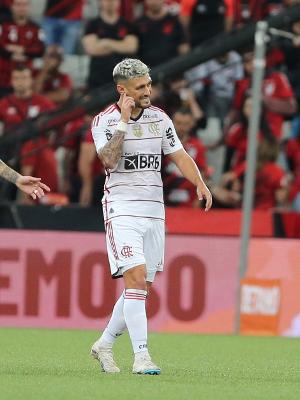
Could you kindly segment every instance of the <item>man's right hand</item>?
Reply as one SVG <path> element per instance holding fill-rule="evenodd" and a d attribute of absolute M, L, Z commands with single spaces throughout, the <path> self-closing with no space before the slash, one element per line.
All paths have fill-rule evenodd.
<path fill-rule="evenodd" d="M 126 95 L 126 93 L 122 93 L 120 97 L 120 101 L 119 102 L 121 110 L 121 121 L 128 123 L 129 120 L 133 109 L 134 109 L 135 105 L 134 99 L 133 98 Z"/>

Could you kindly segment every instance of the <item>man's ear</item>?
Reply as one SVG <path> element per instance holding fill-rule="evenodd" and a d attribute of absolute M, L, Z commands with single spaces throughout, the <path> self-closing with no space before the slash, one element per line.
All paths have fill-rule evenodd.
<path fill-rule="evenodd" d="M 126 93 L 126 91 L 124 85 L 117 84 L 117 90 L 120 95 Z"/>

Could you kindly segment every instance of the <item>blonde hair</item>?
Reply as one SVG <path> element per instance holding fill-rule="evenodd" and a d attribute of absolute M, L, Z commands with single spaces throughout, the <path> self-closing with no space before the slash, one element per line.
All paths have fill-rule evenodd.
<path fill-rule="evenodd" d="M 126 58 L 116 65 L 113 70 L 113 78 L 115 83 L 117 83 L 121 80 L 127 80 L 147 75 L 150 71 L 150 69 L 148 66 L 138 59 Z"/>

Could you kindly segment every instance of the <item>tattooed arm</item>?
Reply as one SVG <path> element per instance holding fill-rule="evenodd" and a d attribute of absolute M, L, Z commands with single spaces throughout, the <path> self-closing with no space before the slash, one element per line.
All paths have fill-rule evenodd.
<path fill-rule="evenodd" d="M 16 184 L 17 180 L 21 175 L 19 173 L 12 169 L 1 160 L 0 161 L 0 176 L 10 182 Z"/>
<path fill-rule="evenodd" d="M 44 191 L 50 191 L 50 188 L 48 186 L 41 182 L 41 178 L 37 178 L 29 176 L 24 176 L 20 174 L 11 168 L 7 165 L 0 159 L 0 177 L 1 177 L 14 184 L 23 192 L 29 195 L 34 199 L 43 197 L 45 193 Z"/>
<path fill-rule="evenodd" d="M 125 132 L 117 130 L 113 135 L 109 142 L 106 143 L 105 146 L 100 149 L 98 154 L 100 159 L 102 162 L 105 168 L 114 169 L 118 163 L 121 157 L 122 153 L 123 144 L 125 135 Z"/>
<path fill-rule="evenodd" d="M 116 132 L 113 135 L 109 142 L 108 142 L 100 149 L 98 153 L 99 157 L 103 164 L 105 168 L 114 169 L 117 165 L 122 155 L 124 138 L 127 130 L 127 124 L 130 118 L 132 111 L 135 106 L 134 101 L 132 97 L 126 95 L 126 93 L 121 93 L 120 99 L 118 103 L 120 107 L 121 111 L 121 119 L 118 124 Z"/>

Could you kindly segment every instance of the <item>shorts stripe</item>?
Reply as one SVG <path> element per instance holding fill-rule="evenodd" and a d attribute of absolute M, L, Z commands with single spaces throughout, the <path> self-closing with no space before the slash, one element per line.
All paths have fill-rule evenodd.
<path fill-rule="evenodd" d="M 117 250 L 114 238 L 112 224 L 113 223 L 109 222 L 107 224 L 107 232 L 109 241 L 115 258 L 117 260 L 119 259 Z"/>

